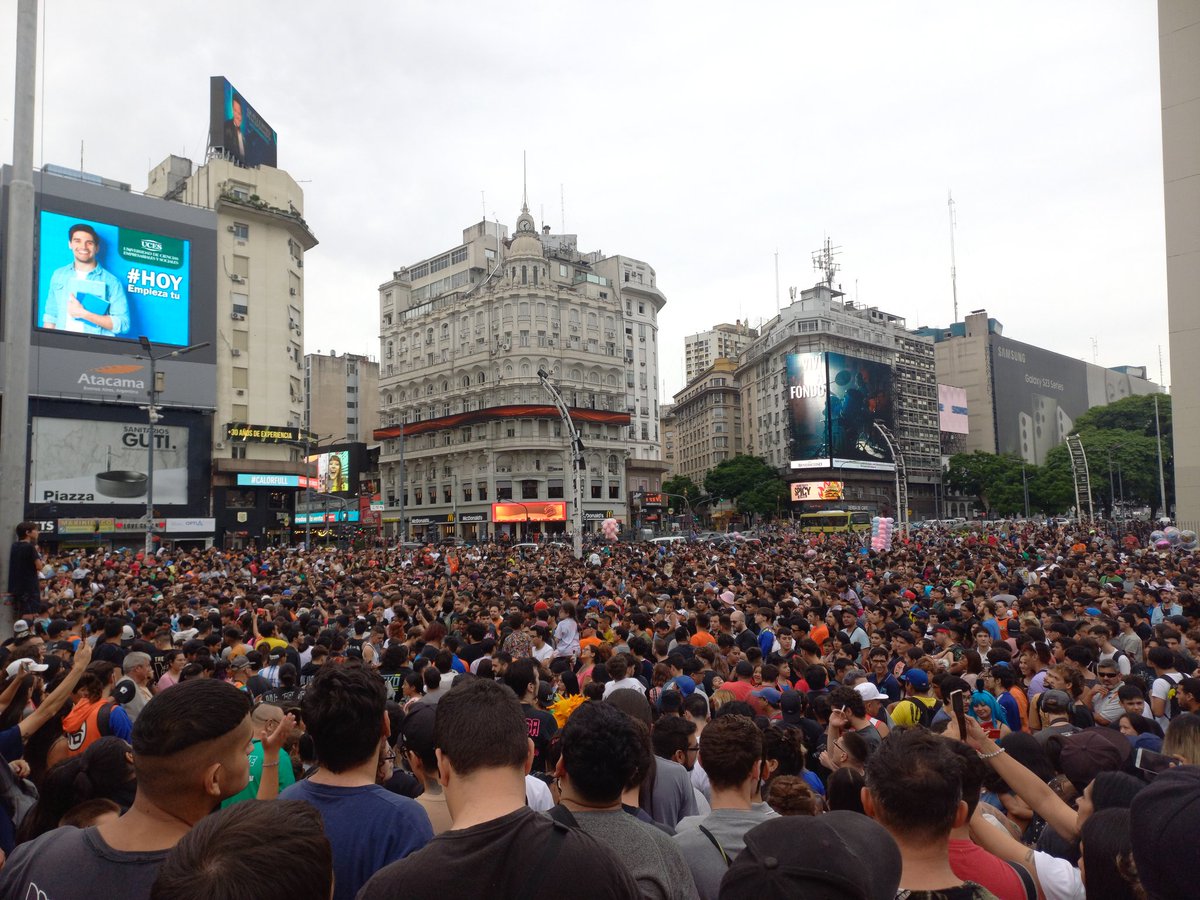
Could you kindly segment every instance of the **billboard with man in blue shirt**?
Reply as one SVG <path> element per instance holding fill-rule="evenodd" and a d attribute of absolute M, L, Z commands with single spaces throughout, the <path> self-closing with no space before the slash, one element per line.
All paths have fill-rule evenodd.
<path fill-rule="evenodd" d="M 40 220 L 39 288 L 36 326 L 42 329 L 77 333 L 92 336 L 136 340 L 143 335 L 156 344 L 186 346 L 189 342 L 189 241 L 101 222 L 43 211 Z"/>

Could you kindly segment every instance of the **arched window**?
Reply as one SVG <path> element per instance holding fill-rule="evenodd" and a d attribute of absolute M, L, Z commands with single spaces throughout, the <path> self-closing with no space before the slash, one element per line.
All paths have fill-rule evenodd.
<path fill-rule="evenodd" d="M 476 376 L 476 380 L 478 384 L 484 384 L 486 381 L 486 371 L 479 371 Z"/>
<path fill-rule="evenodd" d="M 527 267 L 523 265 L 521 268 L 521 284 L 528 284 L 528 274 Z"/>
<path fill-rule="evenodd" d="M 471 384 L 471 380 L 469 375 L 463 375 L 461 381 L 461 386 L 464 388 L 469 388 Z"/>

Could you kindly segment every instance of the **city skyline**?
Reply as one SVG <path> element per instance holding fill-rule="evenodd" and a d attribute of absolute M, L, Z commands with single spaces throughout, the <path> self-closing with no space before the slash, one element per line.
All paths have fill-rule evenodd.
<path fill-rule="evenodd" d="M 539 225 L 579 234 L 582 246 L 652 260 L 669 303 L 662 316 L 660 399 L 683 387 L 683 336 L 740 317 L 755 326 L 776 313 L 775 252 L 779 252 L 779 294 L 816 282 L 810 256 L 827 235 L 842 248 L 839 282 L 849 298 L 904 316 L 911 327 L 951 322 L 948 188 L 956 199 L 959 318 L 980 307 L 1005 324 L 1006 335 L 1073 356 L 1106 365 L 1141 364 L 1158 381 L 1158 345 L 1167 361 L 1161 141 L 1155 8 L 1117 4 L 1016 5 L 983 17 L 944 3 L 918 12 L 865 3 L 849 9 L 764 5 L 762 19 L 725 20 L 716 6 L 690 6 L 686 19 L 620 2 L 604 7 L 607 30 L 579 11 L 532 3 L 510 16 L 495 6 L 375 8 L 375 21 L 326 22 L 318 43 L 303 16 L 283 16 L 284 6 L 183 5 L 175 18 L 127 23 L 121 42 L 151 49 L 117 56 L 93 84 L 98 95 L 121 95 L 121 119 L 99 98 L 80 103 L 74 59 L 116 22 L 79 24 L 52 6 L 46 10 L 34 162 L 78 167 L 82 139 L 83 169 L 144 188 L 150 166 L 172 151 L 202 162 L 209 75 L 226 74 L 279 133 L 279 162 L 305 190 L 305 216 L 321 243 L 308 258 L 305 351 L 378 354 L 377 291 L 393 270 L 442 250 L 444 238 L 486 215 L 511 228 L 521 204 L 522 152 L 527 152 L 530 207 Z M 0 73 L 6 161 L 11 153 L 11 70 Z M 273 52 L 226 52 L 233 21 L 240 48 L 257 44 Z M 181 19 L 188 20 L 189 46 L 174 47 Z M 13 41 L 12 16 L 0 23 L 2 40 Z"/>

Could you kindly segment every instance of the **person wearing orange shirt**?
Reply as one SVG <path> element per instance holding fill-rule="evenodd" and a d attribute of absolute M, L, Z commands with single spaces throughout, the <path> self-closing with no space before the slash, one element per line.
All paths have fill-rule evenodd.
<path fill-rule="evenodd" d="M 824 622 L 819 612 L 815 611 L 809 611 L 808 618 L 811 625 L 808 637 L 816 643 L 822 654 L 825 652 L 825 643 L 829 639 L 830 633 L 829 627 Z"/>
<path fill-rule="evenodd" d="M 697 629 L 696 634 L 689 639 L 689 643 L 694 647 L 699 648 L 711 644 L 716 644 L 717 640 L 711 633 L 709 629 L 711 620 L 707 614 L 702 613 L 697 616 Z"/>

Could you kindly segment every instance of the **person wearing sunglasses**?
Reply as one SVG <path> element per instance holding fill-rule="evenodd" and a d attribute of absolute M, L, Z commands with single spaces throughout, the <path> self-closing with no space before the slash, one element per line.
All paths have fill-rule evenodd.
<path fill-rule="evenodd" d="M 1121 673 L 1115 660 L 1101 661 L 1097 667 L 1098 686 L 1094 689 L 1092 699 L 1093 715 L 1098 725 L 1107 726 L 1118 720 L 1124 712 L 1118 693 L 1118 689 L 1122 683 Z"/>

